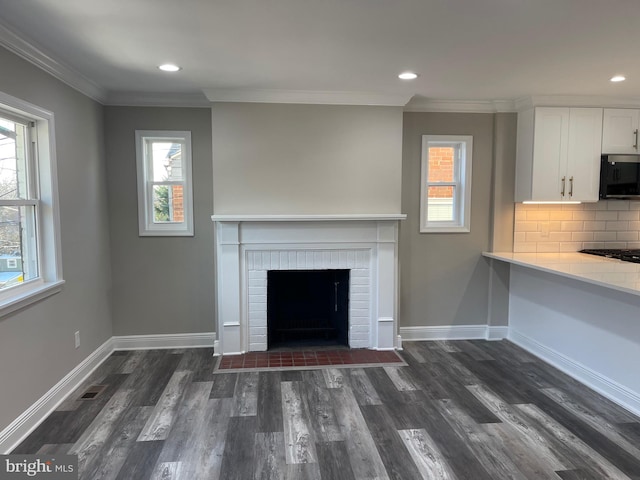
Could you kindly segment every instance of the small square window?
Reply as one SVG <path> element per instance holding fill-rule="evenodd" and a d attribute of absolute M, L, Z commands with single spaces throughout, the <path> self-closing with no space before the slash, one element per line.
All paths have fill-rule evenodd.
<path fill-rule="evenodd" d="M 191 133 L 182 131 L 136 131 L 136 137 L 139 205 L 139 235 L 144 236 L 193 236 L 193 218 L 191 162 Z"/>
<path fill-rule="evenodd" d="M 470 232 L 470 209 L 472 150 L 472 136 L 451 136 L 445 135 L 439 136 L 423 135 L 422 140 L 421 209 L 420 232 Z"/>

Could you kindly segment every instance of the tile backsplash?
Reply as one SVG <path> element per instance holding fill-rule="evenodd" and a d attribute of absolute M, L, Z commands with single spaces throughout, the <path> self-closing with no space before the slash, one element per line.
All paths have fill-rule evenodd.
<path fill-rule="evenodd" d="M 572 252 L 587 248 L 633 248 L 640 249 L 640 201 L 616 200 L 572 205 L 518 204 L 515 205 L 514 252 Z"/>

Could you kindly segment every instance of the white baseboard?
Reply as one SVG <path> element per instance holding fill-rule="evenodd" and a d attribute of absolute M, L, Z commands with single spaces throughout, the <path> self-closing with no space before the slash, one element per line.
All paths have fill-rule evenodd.
<path fill-rule="evenodd" d="M 500 340 L 504 339 L 508 337 L 509 330 L 509 326 L 487 326 L 486 339 L 491 341 L 496 340 Z"/>
<path fill-rule="evenodd" d="M 213 332 L 207 332 L 203 333 L 171 334 L 143 335 L 119 336 L 113 336 L 114 350 L 136 350 L 159 349 L 186 348 L 196 348 L 213 347 L 217 335 Z"/>
<path fill-rule="evenodd" d="M 475 339 L 498 340 L 506 338 L 508 331 L 508 327 L 495 327 L 484 325 L 468 325 L 466 326 L 437 326 L 403 327 L 400 328 L 400 335 L 403 341 L 438 340 L 468 340 Z"/>
<path fill-rule="evenodd" d="M 560 353 L 543 345 L 532 339 L 511 329 L 508 336 L 509 340 L 567 374 L 592 389 L 636 415 L 640 415 L 640 393 L 633 391 L 592 369 L 583 365 Z"/>
<path fill-rule="evenodd" d="M 92 353 L 15 420 L 0 432 L 0 452 L 8 453 L 21 443 L 50 413 L 54 411 L 63 400 L 71 393 L 105 360 L 116 350 L 130 350 L 213 347 L 216 333 L 202 333 L 190 334 L 182 334 L 119 336 L 112 337 Z"/>
<path fill-rule="evenodd" d="M 59 404 L 83 382 L 102 362 L 106 360 L 113 351 L 113 339 L 111 338 L 93 352 L 16 419 L 0 433 L 0 452 L 7 454 L 20 444 L 46 417 L 57 408 Z"/>

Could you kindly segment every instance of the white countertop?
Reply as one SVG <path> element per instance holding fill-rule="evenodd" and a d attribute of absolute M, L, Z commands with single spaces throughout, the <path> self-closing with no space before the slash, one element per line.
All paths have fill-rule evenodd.
<path fill-rule="evenodd" d="M 636 295 L 640 295 L 640 264 L 602 257 L 574 252 L 570 253 L 523 253 L 501 252 L 483 252 L 483 256 L 510 263 L 578 280 L 608 288 L 630 293 Z"/>

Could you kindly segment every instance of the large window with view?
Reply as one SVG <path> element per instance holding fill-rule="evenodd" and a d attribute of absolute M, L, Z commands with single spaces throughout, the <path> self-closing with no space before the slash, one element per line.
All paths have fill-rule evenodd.
<path fill-rule="evenodd" d="M 34 175 L 29 174 L 35 169 L 30 164 L 33 158 L 30 151 L 32 147 L 31 138 L 31 123 L 28 119 L 20 118 L 5 111 L 0 118 L 0 290 L 38 277 L 38 258 L 36 244 L 36 225 L 38 198 Z"/>
<path fill-rule="evenodd" d="M 139 208 L 139 235 L 144 236 L 193 236 L 191 158 L 191 139 L 190 132 L 178 131 L 136 131 Z"/>
<path fill-rule="evenodd" d="M 62 284 L 59 247 L 59 236 L 55 166 L 55 153 L 53 131 L 53 114 L 14 97 L 0 93 L 0 316 L 59 290 Z"/>
<path fill-rule="evenodd" d="M 424 135 L 422 139 L 420 232 L 470 232 L 470 208 L 472 149 L 472 136 Z"/>

